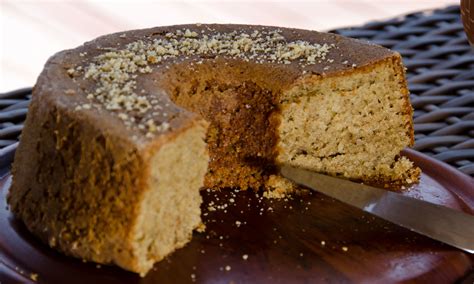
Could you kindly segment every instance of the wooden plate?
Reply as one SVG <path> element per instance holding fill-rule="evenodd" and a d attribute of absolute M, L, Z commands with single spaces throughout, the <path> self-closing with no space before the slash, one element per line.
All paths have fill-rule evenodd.
<path fill-rule="evenodd" d="M 252 192 L 235 192 L 231 190 L 212 192 L 203 191 L 204 202 L 203 215 L 207 228 L 205 233 L 195 233 L 192 241 L 184 248 L 177 251 L 160 263 L 144 278 L 118 268 L 87 263 L 60 254 L 41 243 L 25 229 L 23 225 L 10 214 L 5 201 L 11 178 L 8 172 L 0 181 L 0 282 L 29 281 L 33 278 L 42 283 L 262 283 L 358 282 L 371 283 L 411 282 L 436 283 L 449 283 L 463 278 L 473 267 L 474 259 L 466 253 L 396 226 L 327 197 L 313 193 L 287 201 L 269 200 L 261 197 Z M 405 152 L 423 171 L 421 183 L 404 194 L 468 212 L 474 213 L 474 180 L 447 165 L 414 151 Z M 208 206 L 213 200 L 214 206 Z"/>

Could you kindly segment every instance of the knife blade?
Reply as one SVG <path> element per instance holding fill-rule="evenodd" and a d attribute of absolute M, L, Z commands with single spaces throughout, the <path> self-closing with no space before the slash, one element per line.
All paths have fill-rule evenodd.
<path fill-rule="evenodd" d="M 283 165 L 280 169 L 280 173 L 285 177 L 299 184 L 355 207 L 393 223 L 418 233 L 460 249 L 472 254 L 474 251 L 474 216 L 457 210 L 402 195 L 398 193 L 338 178 L 333 177 L 286 165 Z"/>

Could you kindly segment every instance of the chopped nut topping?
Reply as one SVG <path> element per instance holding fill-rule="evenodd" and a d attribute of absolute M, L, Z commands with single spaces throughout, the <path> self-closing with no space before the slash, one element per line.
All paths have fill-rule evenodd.
<path fill-rule="evenodd" d="M 325 59 L 331 48 L 336 46 L 325 43 L 312 43 L 301 40 L 288 42 L 281 34 L 281 30 L 256 30 L 249 34 L 236 31 L 225 33 L 204 34 L 189 29 L 183 30 L 179 29 L 173 32 L 168 32 L 165 36 L 146 41 L 140 40 L 129 43 L 122 50 L 108 47 L 99 47 L 106 52 L 95 57 L 93 62 L 85 68 L 84 78 L 96 81 L 97 85 L 95 91 L 87 96 L 91 103 L 76 107 L 76 110 L 89 109 L 93 106 L 102 107 L 115 113 L 124 122 L 127 127 L 135 127 L 145 132 L 146 137 L 153 138 L 155 133 L 166 131 L 171 127 L 168 122 L 158 123 L 149 111 L 160 108 L 158 100 L 149 100 L 145 90 L 138 92 L 136 78 L 139 73 L 145 74 L 154 71 L 150 65 L 159 64 L 167 59 L 181 56 L 184 60 L 193 56 L 212 55 L 216 58 L 222 56 L 240 59 L 247 61 L 252 60 L 258 63 L 268 63 L 290 64 L 294 62 L 301 65 L 312 65 L 325 60 L 330 63 L 333 59 Z M 72 68 L 66 71 L 71 76 L 76 72 Z M 195 61 L 199 64 L 203 63 L 200 57 Z M 167 117 L 169 113 L 163 112 L 162 116 Z M 127 37 L 123 33 L 120 38 Z M 79 56 L 85 56 L 85 52 Z"/>
<path fill-rule="evenodd" d="M 68 75 L 73 76 L 75 73 L 75 69 L 73 68 L 69 68 L 67 71 Z"/>

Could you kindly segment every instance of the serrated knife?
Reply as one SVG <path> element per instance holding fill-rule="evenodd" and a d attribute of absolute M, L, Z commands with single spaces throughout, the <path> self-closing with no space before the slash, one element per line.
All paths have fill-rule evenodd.
<path fill-rule="evenodd" d="M 398 225 L 470 253 L 474 253 L 474 216 L 446 207 L 402 195 L 398 193 L 361 184 L 342 179 L 329 176 L 285 165 L 279 169 L 282 175 L 298 184 L 305 186 L 323 194 L 343 202 Z"/>

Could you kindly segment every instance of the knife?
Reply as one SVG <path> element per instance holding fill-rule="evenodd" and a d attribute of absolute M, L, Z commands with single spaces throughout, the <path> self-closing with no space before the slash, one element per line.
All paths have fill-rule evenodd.
<path fill-rule="evenodd" d="M 338 178 L 333 177 L 286 165 L 284 165 L 279 169 L 282 175 L 296 183 L 307 187 L 381 218 L 398 225 L 470 253 L 474 253 L 474 216 L 446 207 L 402 195 L 398 193 L 361 184 Z"/>

